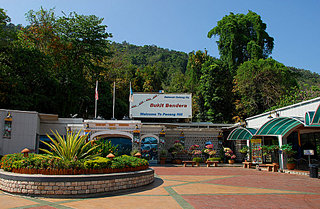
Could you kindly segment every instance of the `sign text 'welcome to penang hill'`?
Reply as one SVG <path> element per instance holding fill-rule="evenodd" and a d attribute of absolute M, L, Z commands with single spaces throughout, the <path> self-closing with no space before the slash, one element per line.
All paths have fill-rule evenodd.
<path fill-rule="evenodd" d="M 192 118 L 192 94 L 155 94 L 137 93 L 133 93 L 133 94 L 130 100 L 130 117 L 133 118 Z"/>

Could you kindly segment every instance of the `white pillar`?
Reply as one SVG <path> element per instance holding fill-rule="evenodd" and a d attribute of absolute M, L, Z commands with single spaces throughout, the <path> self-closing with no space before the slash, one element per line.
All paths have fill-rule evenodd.
<path fill-rule="evenodd" d="M 283 153 L 282 151 L 280 155 L 279 153 L 279 160 L 280 170 L 283 170 L 284 168 L 284 162 Z M 279 142 L 279 146 L 280 148 L 283 144 L 282 137 L 282 135 L 279 135 L 278 138 Z"/>

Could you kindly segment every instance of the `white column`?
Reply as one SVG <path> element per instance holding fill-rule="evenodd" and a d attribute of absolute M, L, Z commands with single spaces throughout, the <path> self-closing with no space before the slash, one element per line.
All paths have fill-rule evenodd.
<path fill-rule="evenodd" d="M 283 170 L 284 168 L 284 164 L 283 153 L 282 151 L 280 155 L 279 153 L 279 160 L 280 170 Z M 282 137 L 282 135 L 279 135 L 278 138 L 279 142 L 279 146 L 280 148 L 283 144 Z"/>

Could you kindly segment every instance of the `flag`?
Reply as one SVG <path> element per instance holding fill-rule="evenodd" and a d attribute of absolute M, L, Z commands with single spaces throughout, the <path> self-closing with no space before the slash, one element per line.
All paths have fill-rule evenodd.
<path fill-rule="evenodd" d="M 95 99 L 98 100 L 98 81 L 96 81 L 95 95 Z"/>
<path fill-rule="evenodd" d="M 130 83 L 130 91 L 129 98 L 129 102 L 133 102 L 133 93 L 131 85 L 131 81 Z"/>

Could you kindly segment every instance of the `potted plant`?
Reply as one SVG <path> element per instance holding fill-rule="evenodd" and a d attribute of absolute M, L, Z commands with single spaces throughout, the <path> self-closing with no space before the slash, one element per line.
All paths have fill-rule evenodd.
<path fill-rule="evenodd" d="M 227 148 L 224 148 L 225 155 L 228 159 L 229 164 L 233 164 L 234 162 L 235 157 L 236 159 L 236 155 L 234 155 L 232 150 L 230 148 L 226 147 Z"/>
<path fill-rule="evenodd" d="M 247 159 L 246 160 L 247 156 L 247 155 L 249 151 L 249 147 L 247 146 L 243 146 L 239 151 L 243 156 L 242 155 L 243 161 L 246 161 Z"/>
<path fill-rule="evenodd" d="M 286 145 L 282 145 L 280 149 L 285 153 L 287 154 L 287 169 L 289 170 L 293 170 L 295 167 L 295 160 L 293 156 L 295 155 L 293 154 L 297 154 L 296 153 L 295 149 L 294 151 L 292 145 L 288 144 L 284 144 Z"/>
<path fill-rule="evenodd" d="M 213 150 L 213 144 L 208 144 L 210 145 L 206 145 L 204 151 L 203 149 L 203 153 L 207 154 L 205 155 L 209 157 L 206 158 L 211 158 L 216 154 L 216 150 Z"/>
<path fill-rule="evenodd" d="M 196 164 L 199 168 L 201 161 L 202 163 L 202 158 L 200 157 L 194 157 L 192 160 L 192 161 L 197 163 Z"/>
<path fill-rule="evenodd" d="M 167 156 L 168 151 L 163 149 L 163 150 L 160 151 L 160 164 L 165 164 Z"/>
<path fill-rule="evenodd" d="M 177 155 L 184 153 L 184 146 L 179 142 L 181 141 L 175 141 L 174 145 L 172 145 L 174 146 L 170 148 L 169 151 L 171 154 L 173 158 L 173 163 L 180 164 L 182 163 L 182 160 L 178 158 L 177 159 Z"/>

